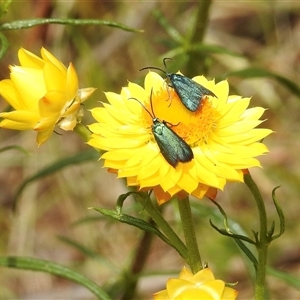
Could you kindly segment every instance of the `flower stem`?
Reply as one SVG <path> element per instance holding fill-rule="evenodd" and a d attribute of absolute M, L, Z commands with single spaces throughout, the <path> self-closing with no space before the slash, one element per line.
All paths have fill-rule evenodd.
<path fill-rule="evenodd" d="M 158 229 L 161 230 L 170 241 L 170 242 L 173 246 L 184 259 L 187 260 L 188 256 L 188 252 L 186 247 L 184 244 L 169 224 L 162 215 L 158 208 L 152 203 L 151 199 L 145 199 L 142 197 L 136 197 L 137 200 L 142 204 L 144 208 L 157 225 Z"/>
<path fill-rule="evenodd" d="M 265 206 L 264 201 L 258 188 L 256 184 L 249 173 L 244 175 L 244 180 L 246 184 L 250 190 L 255 199 L 258 210 L 259 218 L 259 236 L 257 241 L 256 246 L 258 253 L 258 261 L 256 273 L 255 288 L 255 300 L 261 300 L 265 299 L 266 288 L 265 286 L 266 268 L 267 264 L 268 248 L 270 242 L 268 238 L 267 231 L 267 215 Z"/>
<path fill-rule="evenodd" d="M 80 123 L 77 123 L 77 124 L 74 129 L 74 131 L 80 135 L 86 143 L 90 138 L 91 134 L 91 133 L 85 126 Z"/>
<path fill-rule="evenodd" d="M 182 225 L 184 234 L 187 248 L 188 250 L 188 259 L 187 261 L 191 269 L 191 270 L 194 274 L 203 269 L 201 258 L 198 246 L 194 227 L 191 210 L 189 199 L 187 196 L 186 198 L 182 199 L 178 199 L 178 204 Z"/>
<path fill-rule="evenodd" d="M 194 25 L 189 35 L 188 45 L 192 48 L 188 49 L 189 53 L 189 59 L 186 68 L 187 71 L 185 75 L 191 77 L 198 73 L 205 73 L 205 55 L 199 52 L 191 50 L 194 48 L 192 46 L 196 44 L 202 43 L 205 34 L 209 19 L 209 10 L 213 0 L 207 0 L 203 1 L 199 1 L 194 23 Z"/>

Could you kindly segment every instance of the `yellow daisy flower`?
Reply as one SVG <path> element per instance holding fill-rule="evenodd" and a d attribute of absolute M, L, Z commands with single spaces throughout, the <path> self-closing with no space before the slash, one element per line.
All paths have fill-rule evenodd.
<path fill-rule="evenodd" d="M 184 267 L 180 273 L 179 278 L 175 279 L 169 279 L 166 286 L 166 290 L 163 290 L 154 294 L 154 300 L 171 300 L 175 299 L 190 300 L 232 300 L 236 299 L 238 292 L 230 287 L 226 287 L 224 281 L 215 279 L 210 269 L 206 268 L 202 270 L 195 274 L 192 274 L 188 269 Z"/>
<path fill-rule="evenodd" d="M 106 151 L 101 158 L 105 160 L 104 165 L 112 172 L 117 173 L 119 178 L 127 178 L 128 186 L 136 186 L 142 189 L 153 189 L 160 204 L 166 202 L 175 194 L 181 197 L 191 194 L 200 199 L 207 194 L 213 199 L 217 189 L 222 189 L 227 181 L 243 182 L 243 169 L 261 165 L 255 157 L 263 154 L 268 151 L 265 145 L 259 141 L 271 133 L 270 129 L 254 128 L 262 122 L 260 119 L 265 109 L 258 107 L 247 109 L 251 99 L 238 96 L 228 96 L 229 88 L 227 81 L 216 83 L 201 76 L 194 77 L 193 80 L 204 86 L 216 95 L 216 97 L 208 96 L 203 99 L 200 106 L 196 112 L 192 112 L 185 108 L 175 91 L 167 85 L 164 79 L 155 72 L 149 72 L 145 78 L 144 88 L 134 83 L 130 83 L 122 89 L 120 94 L 109 92 L 105 93 L 109 103 L 91 110 L 93 116 L 98 122 L 89 126 L 92 133 L 89 145 Z M 168 126 L 191 147 L 194 157 L 191 161 L 184 163 L 179 162 L 175 168 L 169 164 L 162 154 L 153 134 L 152 128 L 153 120 L 146 109 Z M 141 102 L 136 101 L 128 98 L 135 98 Z M 153 113 L 151 108 L 152 101 Z"/>
<path fill-rule="evenodd" d="M 10 66 L 10 79 L 5 79 L 0 82 L 0 93 L 3 97 L 15 110 L 11 112 L 6 112 L 0 113 L 0 117 L 4 119 L 0 123 L 0 127 L 9 129 L 20 130 L 28 130 L 32 129 L 38 132 L 37 137 L 37 142 L 39 146 L 46 141 L 52 133 L 56 124 L 63 130 L 72 130 L 80 120 L 82 116 L 80 104 L 90 96 L 95 89 L 91 88 L 81 89 L 78 88 L 78 79 L 77 74 L 72 64 L 67 68 L 49 52 L 44 48 L 41 49 L 41 58 L 22 48 L 18 51 L 18 57 L 20 62 L 20 66 Z"/>

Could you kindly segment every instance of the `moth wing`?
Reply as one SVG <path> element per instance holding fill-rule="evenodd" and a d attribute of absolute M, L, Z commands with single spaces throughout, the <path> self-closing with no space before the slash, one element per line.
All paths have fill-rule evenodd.
<path fill-rule="evenodd" d="M 163 156 L 169 164 L 176 168 L 178 162 L 188 162 L 192 160 L 194 156 L 192 151 L 189 145 L 171 129 L 166 125 L 164 123 L 160 123 L 162 127 L 162 134 L 158 134 L 153 130 L 153 134 Z"/>
<path fill-rule="evenodd" d="M 170 79 L 173 87 L 184 105 L 191 111 L 196 111 L 199 107 L 203 97 L 206 96 L 210 95 L 211 96 L 215 96 L 215 94 L 209 90 L 198 83 L 187 77 L 179 74 L 170 74 Z"/>
<path fill-rule="evenodd" d="M 163 134 L 156 134 L 153 130 L 154 137 L 156 141 L 161 153 L 165 159 L 169 164 L 175 168 L 178 163 L 178 159 L 176 153 L 176 149 L 174 150 L 173 146 L 174 142 L 176 145 L 176 136 L 174 141 L 174 135 L 167 130 L 167 126 L 165 126 L 163 132 Z"/>
<path fill-rule="evenodd" d="M 191 161 L 194 157 L 194 155 L 190 146 L 180 137 L 175 133 L 179 140 L 178 139 L 177 149 L 177 153 L 179 162 L 183 162 L 183 163 Z"/>
<path fill-rule="evenodd" d="M 191 147 L 179 136 L 171 129 L 170 128 L 166 126 L 174 135 L 175 137 L 176 135 L 177 142 L 174 146 L 175 149 L 176 147 L 176 151 L 178 159 L 179 162 L 183 162 L 183 163 L 191 161 L 194 157 Z"/>

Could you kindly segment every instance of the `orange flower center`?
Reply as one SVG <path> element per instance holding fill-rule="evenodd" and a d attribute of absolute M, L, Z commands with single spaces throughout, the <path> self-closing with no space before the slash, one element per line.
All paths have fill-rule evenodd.
<path fill-rule="evenodd" d="M 183 104 L 176 93 L 173 88 L 162 88 L 159 92 L 153 93 L 152 98 L 153 115 L 162 121 L 165 121 L 169 127 L 188 143 L 188 144 L 193 146 L 201 144 L 207 140 L 210 134 L 217 126 L 217 110 L 213 107 L 212 103 L 208 97 L 203 98 L 197 112 L 190 112 Z M 145 122 L 145 126 L 151 128 L 153 123 L 148 113 L 144 109 L 143 116 Z M 149 103 L 145 103 L 146 108 L 151 112 L 152 112 L 150 100 Z"/>

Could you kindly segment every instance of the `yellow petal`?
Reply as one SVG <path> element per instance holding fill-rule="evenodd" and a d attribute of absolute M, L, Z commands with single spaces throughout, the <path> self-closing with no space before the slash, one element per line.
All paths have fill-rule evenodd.
<path fill-rule="evenodd" d="M 194 276 L 194 275 L 189 269 L 184 266 L 181 271 L 179 275 L 179 278 L 182 279 L 187 280 L 191 280 Z"/>
<path fill-rule="evenodd" d="M 43 131 L 39 131 L 37 135 L 37 142 L 38 146 L 40 146 L 44 143 L 46 142 L 46 141 L 51 135 L 53 131 L 53 128 L 49 128 L 48 130 Z"/>
<path fill-rule="evenodd" d="M 215 279 L 213 274 L 210 268 L 205 268 L 195 274 L 190 280 L 191 281 L 197 284 L 197 285 L 202 284 L 202 283 L 211 281 Z"/>
<path fill-rule="evenodd" d="M 26 111 L 22 111 L 18 110 L 20 111 L 14 111 L 6 113 L 0 113 L 0 117 L 4 118 L 6 120 L 1 121 L 1 127 L 6 128 L 8 128 L 18 130 L 25 130 L 32 129 L 40 118 L 40 116 L 34 112 Z"/>
<path fill-rule="evenodd" d="M 171 299 L 179 299 L 176 297 L 178 297 L 186 290 L 187 290 L 191 289 L 195 287 L 195 284 L 190 282 L 186 280 L 180 279 L 175 279 L 171 278 L 173 279 L 169 279 L 166 286 L 167 286 L 168 295 L 169 294 Z"/>
<path fill-rule="evenodd" d="M 1 81 L 0 82 L 0 92 L 3 98 L 15 109 L 23 109 L 27 108 L 26 103 L 23 103 L 22 99 L 20 95 L 16 89 L 12 81 L 13 80 L 6 79 Z"/>
<path fill-rule="evenodd" d="M 47 92 L 44 97 L 41 98 L 38 104 L 39 104 L 39 109 L 41 117 L 46 117 L 51 116 L 51 115 L 60 113 L 65 104 L 66 99 L 65 97 L 65 93 L 58 91 L 53 90 L 48 92 Z"/>
<path fill-rule="evenodd" d="M 21 67 L 11 67 L 11 78 L 15 88 L 18 93 L 21 97 L 24 108 L 32 109 L 37 108 L 38 100 L 43 97 L 47 90 L 45 84 L 42 70 L 25 68 Z"/>
<path fill-rule="evenodd" d="M 66 68 L 57 58 L 44 48 L 41 49 L 41 54 L 44 61 L 47 62 L 51 62 L 49 63 L 55 65 L 58 70 L 60 70 L 61 73 L 64 74 L 66 73 Z"/>
<path fill-rule="evenodd" d="M 53 131 L 55 125 L 58 119 L 59 115 L 59 114 L 55 115 L 52 115 L 48 117 L 43 118 L 39 120 L 33 129 L 36 131 L 45 131 L 49 130 Z"/>
<path fill-rule="evenodd" d="M 209 189 L 209 186 L 202 184 L 198 184 L 198 185 L 197 189 L 194 190 L 192 194 L 195 197 L 199 199 L 202 199 L 207 193 Z"/>
<path fill-rule="evenodd" d="M 169 297 L 167 290 L 163 290 L 163 291 L 158 292 L 153 295 L 154 300 L 172 300 Z"/>
<path fill-rule="evenodd" d="M 42 69 L 44 65 L 44 61 L 40 58 L 34 54 L 28 51 L 21 47 L 18 53 L 18 56 L 21 66 L 26 67 L 37 69 Z"/>
<path fill-rule="evenodd" d="M 74 99 L 78 91 L 78 77 L 75 68 L 74 68 L 72 63 L 71 62 L 67 70 L 66 79 L 66 88 L 65 86 L 66 91 L 66 95 L 67 99 Z"/>
<path fill-rule="evenodd" d="M 195 176 L 196 174 L 196 169 L 193 163 L 194 162 L 188 162 L 190 163 L 182 164 L 181 165 L 183 169 L 182 174 L 180 178 L 177 183 L 178 186 L 182 189 L 186 191 L 190 194 L 197 188 L 198 184 L 197 176 Z M 193 175 L 194 172 L 194 177 Z"/>
<path fill-rule="evenodd" d="M 63 72 L 55 65 L 49 62 L 46 62 L 43 70 L 45 74 L 43 74 L 47 90 L 50 91 L 55 90 L 53 91 L 58 91 L 65 92 L 66 90 L 66 70 Z"/>

